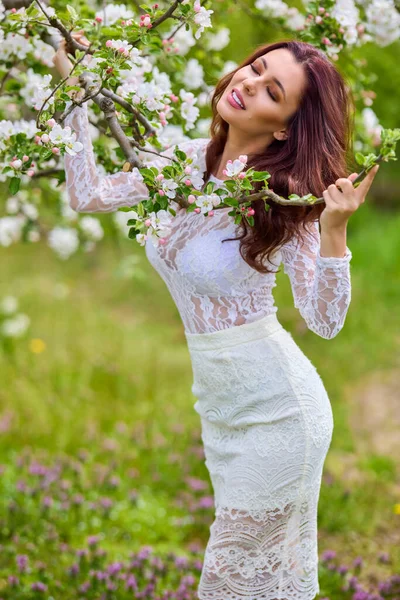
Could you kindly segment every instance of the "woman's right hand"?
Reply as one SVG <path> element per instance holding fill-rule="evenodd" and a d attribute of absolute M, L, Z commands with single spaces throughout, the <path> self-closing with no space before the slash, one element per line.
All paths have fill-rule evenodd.
<path fill-rule="evenodd" d="M 62 78 L 67 77 L 71 71 L 73 67 L 72 63 L 68 57 L 66 49 L 66 40 L 62 39 L 53 59 L 53 63 L 60 74 Z M 71 36 L 73 39 L 83 45 L 88 46 L 91 44 L 84 35 L 83 29 L 79 31 L 72 33 Z"/>

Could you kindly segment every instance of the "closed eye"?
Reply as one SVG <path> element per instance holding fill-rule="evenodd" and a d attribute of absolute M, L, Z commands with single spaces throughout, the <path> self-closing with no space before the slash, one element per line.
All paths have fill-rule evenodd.
<path fill-rule="evenodd" d="M 267 88 L 266 88 L 269 95 L 274 102 L 277 102 L 277 98 L 272 94 L 269 87 L 267 85 Z M 261 74 L 257 71 L 253 65 L 252 63 L 250 66 L 253 71 L 259 75 Z"/>

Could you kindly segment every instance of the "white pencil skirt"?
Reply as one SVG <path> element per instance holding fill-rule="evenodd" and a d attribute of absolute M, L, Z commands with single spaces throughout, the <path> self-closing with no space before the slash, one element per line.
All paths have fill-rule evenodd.
<path fill-rule="evenodd" d="M 319 591 L 318 570 L 317 513 L 323 466 L 331 441 L 333 429 L 333 416 L 330 401 L 321 379 L 314 366 L 279 322 L 274 313 L 258 321 L 206 334 L 186 334 L 193 371 L 192 391 L 197 400 L 194 406 L 201 419 L 202 440 L 215 498 L 215 518 L 211 526 L 197 596 L 202 600 L 313 600 Z"/>

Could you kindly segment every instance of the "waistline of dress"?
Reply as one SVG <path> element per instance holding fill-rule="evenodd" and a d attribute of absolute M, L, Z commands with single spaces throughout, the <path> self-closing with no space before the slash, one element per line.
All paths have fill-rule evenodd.
<path fill-rule="evenodd" d="M 286 331 L 278 320 L 276 313 L 272 313 L 258 320 L 240 325 L 215 331 L 208 333 L 196 334 L 185 332 L 185 334 L 189 350 L 203 351 L 223 348 L 267 337 L 280 330 Z"/>

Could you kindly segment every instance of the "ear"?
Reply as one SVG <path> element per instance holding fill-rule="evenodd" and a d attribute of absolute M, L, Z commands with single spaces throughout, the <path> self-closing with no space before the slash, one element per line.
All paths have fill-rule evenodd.
<path fill-rule="evenodd" d="M 274 132 L 273 134 L 275 138 L 276 139 L 280 141 L 286 140 L 288 137 L 288 136 L 285 130 L 281 130 L 281 131 Z"/>

